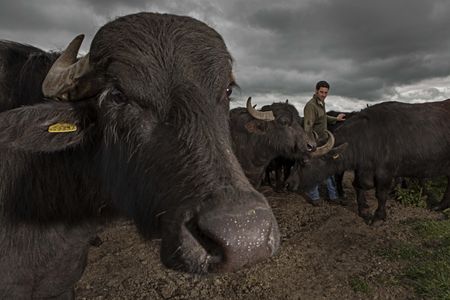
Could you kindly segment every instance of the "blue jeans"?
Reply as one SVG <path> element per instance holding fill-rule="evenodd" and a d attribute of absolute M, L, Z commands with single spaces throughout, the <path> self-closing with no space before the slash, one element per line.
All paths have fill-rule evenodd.
<path fill-rule="evenodd" d="M 329 198 L 331 201 L 336 200 L 337 200 L 338 196 L 334 179 L 334 176 L 330 176 L 325 180 L 326 182 L 327 189 Z M 320 199 L 319 190 L 319 184 L 318 184 L 313 188 L 307 192 L 308 196 L 314 201 L 316 201 Z"/>

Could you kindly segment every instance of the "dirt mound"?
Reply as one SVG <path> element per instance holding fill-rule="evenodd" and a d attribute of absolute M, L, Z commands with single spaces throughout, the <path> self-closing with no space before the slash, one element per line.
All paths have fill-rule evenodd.
<path fill-rule="evenodd" d="M 319 207 L 314 207 L 307 203 L 300 195 L 292 193 L 274 193 L 267 189 L 263 192 L 269 200 L 280 226 L 281 238 L 281 248 L 276 256 L 255 266 L 230 274 L 206 276 L 198 276 L 174 272 L 163 267 L 159 260 L 159 241 L 146 242 L 140 238 L 131 222 L 127 221 L 117 221 L 100 234 L 104 243 L 98 248 L 92 248 L 89 255 L 89 263 L 84 275 L 76 288 L 77 299 L 338 299 L 362 299 L 368 297 L 382 299 L 405 299 L 414 297 L 413 291 L 401 286 L 393 284 L 395 271 L 401 267 L 396 263 L 385 259 L 375 252 L 401 240 L 410 240 L 411 238 L 404 224 L 405 219 L 438 219 L 440 214 L 418 208 L 406 208 L 393 201 L 388 202 L 388 220 L 376 226 L 368 226 L 357 215 L 355 196 L 350 184 L 352 174 L 347 174 L 345 181 L 347 187 L 346 192 L 351 203 L 347 206 L 336 206 L 325 203 Z M 360 292 L 355 287 L 360 281 L 368 282 L 370 286 L 369 294 Z M 369 203 L 375 208 L 376 202 L 373 193 L 368 194 Z"/>

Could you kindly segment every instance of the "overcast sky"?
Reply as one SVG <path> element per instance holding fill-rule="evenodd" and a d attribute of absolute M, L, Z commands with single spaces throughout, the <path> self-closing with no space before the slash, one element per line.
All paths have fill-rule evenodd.
<path fill-rule="evenodd" d="M 235 75 L 241 90 L 234 93 L 234 106 L 241 106 L 250 95 L 259 108 L 264 104 L 287 99 L 296 105 L 301 114 L 305 103 L 311 98 L 317 80 L 327 80 L 331 86 L 326 108 L 345 111 L 356 110 L 377 102 L 392 100 L 407 102 L 441 101 L 450 97 L 450 0 L 292 0 L 288 1 L 258 0 L 130 0 L 126 1 L 112 0 L 0 0 L 0 38 L 31 44 L 47 50 L 61 50 L 76 34 L 85 33 L 86 37 L 82 50 L 86 52 L 95 33 L 99 27 L 118 16 L 141 11 L 149 11 L 192 16 L 205 22 L 221 33 L 235 61 Z"/>

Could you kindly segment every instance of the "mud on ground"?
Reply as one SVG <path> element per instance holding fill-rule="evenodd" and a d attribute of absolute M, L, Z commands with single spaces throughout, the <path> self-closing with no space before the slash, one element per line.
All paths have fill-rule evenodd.
<path fill-rule="evenodd" d="M 386 222 L 373 226 L 368 226 L 358 217 L 354 191 L 351 186 L 352 174 L 345 174 L 345 189 L 349 202 L 348 206 L 336 206 L 325 203 L 320 207 L 314 207 L 307 203 L 300 195 L 293 193 L 274 193 L 268 188 L 261 190 L 269 200 L 279 224 L 281 235 L 281 247 L 276 256 L 249 268 L 230 274 L 206 276 L 199 276 L 180 273 L 164 268 L 159 261 L 159 241 L 146 242 L 138 235 L 131 221 L 117 221 L 100 234 L 103 243 L 99 248 L 91 248 L 88 265 L 82 278 L 76 287 L 76 299 L 293 299 L 411 299 L 416 297 L 411 289 L 395 284 L 395 274 L 401 266 L 376 254 L 379 251 L 400 240 L 412 240 L 403 222 L 410 219 L 438 219 L 442 215 L 424 209 L 404 207 L 392 200 L 388 202 L 388 218 Z M 368 291 L 358 291 L 351 282 L 364 282 L 368 284 Z M 373 209 L 376 204 L 373 193 L 369 193 L 368 198 Z"/>

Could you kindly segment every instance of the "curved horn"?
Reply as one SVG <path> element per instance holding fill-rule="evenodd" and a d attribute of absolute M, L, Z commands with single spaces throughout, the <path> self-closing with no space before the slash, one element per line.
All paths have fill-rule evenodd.
<path fill-rule="evenodd" d="M 251 97 L 249 97 L 247 101 L 247 110 L 251 116 L 255 118 L 256 119 L 267 121 L 271 121 L 275 120 L 275 118 L 272 111 L 259 111 L 254 108 L 253 107 L 251 103 Z"/>
<path fill-rule="evenodd" d="M 70 91 L 74 89 L 76 86 L 77 79 L 81 78 L 85 74 L 89 71 L 89 54 L 88 54 L 77 61 L 77 55 L 82 42 L 84 38 L 84 34 L 80 34 L 71 41 L 71 42 L 54 63 L 47 74 L 47 75 L 42 84 L 42 91 L 45 97 L 69 100 Z M 74 98 L 79 98 L 83 95 L 77 95 L 80 97 L 71 97 Z"/>
<path fill-rule="evenodd" d="M 312 132 L 315 140 L 317 141 L 319 138 L 319 136 L 316 131 L 313 130 Z"/>
<path fill-rule="evenodd" d="M 327 143 L 319 147 L 317 147 L 316 151 L 312 152 L 311 152 L 310 156 L 313 157 L 319 157 L 324 155 L 330 151 L 333 147 L 335 142 L 335 139 L 333 135 L 330 131 L 326 130 L 327 135 L 328 133 L 328 138 Z"/>

